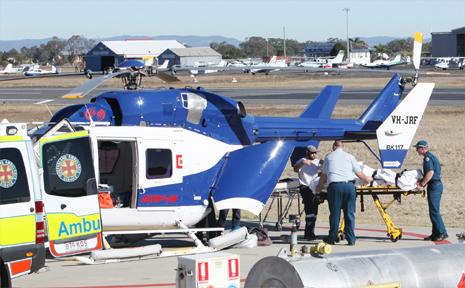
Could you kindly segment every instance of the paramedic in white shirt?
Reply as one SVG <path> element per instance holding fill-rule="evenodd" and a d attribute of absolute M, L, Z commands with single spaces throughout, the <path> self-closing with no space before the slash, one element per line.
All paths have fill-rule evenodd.
<path fill-rule="evenodd" d="M 314 232 L 316 219 L 318 211 L 318 202 L 315 196 L 315 188 L 318 183 L 318 178 L 321 166 L 320 160 L 316 158 L 318 150 L 314 145 L 308 145 L 306 151 L 306 157 L 302 158 L 296 162 L 293 168 L 295 172 L 298 172 L 300 183 L 300 192 L 303 202 L 306 216 L 305 221 L 305 231 L 304 238 L 310 241 L 315 240 L 316 236 Z"/>

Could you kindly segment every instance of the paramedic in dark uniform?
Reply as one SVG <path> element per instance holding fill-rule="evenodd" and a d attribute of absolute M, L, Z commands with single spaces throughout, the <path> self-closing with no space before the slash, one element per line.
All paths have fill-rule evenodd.
<path fill-rule="evenodd" d="M 305 229 L 304 238 L 310 241 L 315 240 L 316 236 L 314 232 L 316 219 L 318 211 L 318 203 L 316 197 L 316 191 L 312 191 L 311 186 L 313 180 L 319 175 L 320 169 L 320 160 L 316 158 L 317 148 L 312 145 L 308 145 L 306 151 L 306 156 L 297 161 L 293 167 L 294 171 L 298 173 L 299 177 L 300 185 L 299 191 L 303 200 L 304 208 L 306 216 L 305 221 Z"/>
<path fill-rule="evenodd" d="M 432 223 L 432 234 L 423 240 L 440 241 L 445 240 L 448 236 L 445 226 L 440 213 L 440 202 L 443 190 L 443 186 L 441 180 L 441 170 L 440 163 L 437 157 L 428 150 L 428 144 L 424 139 L 416 143 L 415 147 L 418 154 L 424 157 L 423 162 L 423 179 L 417 183 L 417 189 L 421 191 L 427 188 L 427 195 L 430 219 Z"/>
<path fill-rule="evenodd" d="M 344 232 L 349 245 L 355 245 L 356 238 L 354 233 L 355 219 L 355 212 L 356 190 L 354 183 L 355 175 L 361 179 L 368 183 L 372 181 L 372 177 L 364 174 L 361 169 L 354 156 L 344 151 L 342 141 L 335 141 L 333 145 L 333 152 L 329 153 L 325 158 L 322 171 L 317 189 L 317 194 L 321 191 L 326 183 L 328 183 L 327 194 L 327 198 L 330 211 L 330 218 L 329 216 L 330 225 L 329 236 L 326 242 L 330 244 L 334 244 L 336 240 L 339 228 L 340 214 L 342 208 L 344 214 L 345 228 Z"/>
<path fill-rule="evenodd" d="M 236 230 L 242 227 L 240 225 L 240 220 L 241 216 L 240 209 L 232 209 L 232 221 L 231 230 Z M 219 210 L 219 217 L 218 222 L 221 227 L 225 228 L 226 220 L 229 210 L 230 209 Z"/>

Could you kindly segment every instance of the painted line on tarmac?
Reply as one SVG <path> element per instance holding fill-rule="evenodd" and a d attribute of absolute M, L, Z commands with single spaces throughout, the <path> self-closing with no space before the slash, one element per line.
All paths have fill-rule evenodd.
<path fill-rule="evenodd" d="M 41 101 L 34 103 L 34 104 L 41 105 L 39 104 L 44 104 L 49 102 L 53 102 L 55 100 L 53 99 L 48 99 Z"/>
<path fill-rule="evenodd" d="M 11 94 L 16 95 L 21 95 L 25 94 L 30 95 L 34 95 L 43 94 L 40 92 L 33 92 L 25 91 L 13 92 L 15 91 L 7 92 L 1 92 L 0 90 L 0 94 L 11 95 Z"/>

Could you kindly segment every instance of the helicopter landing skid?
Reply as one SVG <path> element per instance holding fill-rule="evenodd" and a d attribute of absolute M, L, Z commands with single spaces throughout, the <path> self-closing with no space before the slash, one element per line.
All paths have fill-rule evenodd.
<path fill-rule="evenodd" d="M 133 248 L 112 248 L 111 246 L 104 237 L 104 244 L 105 250 L 93 251 L 89 256 L 76 256 L 75 259 L 81 264 L 91 265 L 124 262 L 139 260 L 159 258 L 202 253 L 215 252 L 217 249 L 205 246 L 200 239 L 198 239 L 195 233 L 200 232 L 207 232 L 222 231 L 225 229 L 221 227 L 213 228 L 195 228 L 191 229 L 186 226 L 180 219 L 176 224 L 180 229 L 164 230 L 125 231 L 104 232 L 105 236 L 116 234 L 137 234 L 144 233 L 148 234 L 153 233 L 185 233 L 194 243 L 196 247 L 184 247 L 168 248 L 162 249 L 160 244 L 151 245 Z"/>

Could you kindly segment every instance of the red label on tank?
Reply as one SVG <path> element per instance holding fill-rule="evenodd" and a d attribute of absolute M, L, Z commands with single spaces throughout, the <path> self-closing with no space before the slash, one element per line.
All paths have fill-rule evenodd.
<path fill-rule="evenodd" d="M 462 273 L 461 277 L 457 285 L 457 288 L 465 288 L 465 273 Z"/>
<path fill-rule="evenodd" d="M 208 262 L 199 262 L 198 265 L 198 281 L 200 282 L 204 282 L 209 280 Z"/>

